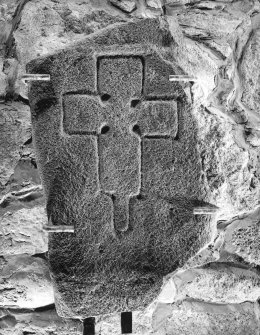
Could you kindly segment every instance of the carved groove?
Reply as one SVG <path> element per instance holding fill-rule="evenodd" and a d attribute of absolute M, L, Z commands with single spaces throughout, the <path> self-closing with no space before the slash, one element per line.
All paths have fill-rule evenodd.
<path fill-rule="evenodd" d="M 134 108 L 140 103 L 140 100 L 135 99 L 131 101 L 131 107 Z"/>
<path fill-rule="evenodd" d="M 114 229 L 125 232 L 129 226 L 129 221 L 127 228 L 125 222 L 120 222 L 117 220 L 129 220 L 129 201 L 131 196 L 141 198 L 144 190 L 143 174 L 144 176 L 143 156 L 144 144 L 143 139 L 162 140 L 173 139 L 171 134 L 173 123 L 175 119 L 169 116 L 170 101 L 174 101 L 173 97 L 147 96 L 144 91 L 146 78 L 145 69 L 145 60 L 143 56 L 133 55 L 115 55 L 111 56 L 98 56 L 96 60 L 96 92 L 89 92 L 85 90 L 80 90 L 76 92 L 67 92 L 62 96 L 70 96 L 68 101 L 72 109 L 67 109 L 73 114 L 73 107 L 77 116 L 72 114 L 70 119 L 66 120 L 66 113 L 63 112 L 63 125 L 65 132 L 71 135 L 97 136 L 97 163 L 99 191 L 109 196 L 113 203 L 113 215 Z M 134 178 L 130 183 L 129 194 L 125 193 L 114 193 L 113 184 L 114 183 L 113 176 L 109 177 L 106 165 L 110 160 L 109 156 L 102 157 L 103 143 L 106 143 L 106 150 L 111 147 L 112 143 L 118 146 L 117 142 L 108 142 L 116 135 L 118 124 L 113 124 L 109 125 L 103 122 L 109 119 L 107 117 L 108 112 L 107 109 L 112 107 L 105 106 L 100 103 L 109 101 L 111 97 L 110 87 L 105 86 L 101 83 L 103 71 L 113 71 L 113 66 L 107 68 L 107 65 L 118 59 L 119 67 L 125 64 L 136 64 L 130 71 L 142 82 L 136 86 L 129 76 L 129 85 L 138 91 L 138 96 L 133 96 L 129 97 L 130 101 L 126 106 L 130 108 L 128 112 L 132 109 L 136 109 L 137 116 L 141 118 L 142 125 L 141 128 L 138 120 L 129 131 L 136 134 L 139 139 L 138 157 L 133 165 L 134 170 L 139 165 L 139 176 Z M 161 102 L 163 107 L 163 101 L 168 101 L 168 105 L 160 111 L 160 105 L 153 107 L 153 105 L 145 105 L 146 102 Z M 154 115 L 153 124 L 149 121 L 150 108 L 155 108 Z M 83 108 L 88 102 L 83 99 L 90 99 L 91 104 L 88 111 Z M 138 191 L 130 192 L 132 186 L 135 190 L 137 179 L 139 183 Z M 87 130 L 73 129 L 73 121 L 77 128 L 86 127 Z M 137 72 L 138 67 L 142 69 L 142 75 L 138 76 Z M 124 139 L 121 145 L 126 146 L 129 144 Z M 92 121 L 86 125 L 82 121 L 86 122 L 90 117 Z M 179 124 L 176 139 L 179 135 L 181 126 Z M 167 114 L 161 119 L 159 112 Z M 124 174 L 124 163 L 122 160 L 122 170 Z M 75 119 L 80 114 L 80 122 Z M 182 117 L 178 114 L 177 118 L 181 121 Z M 63 111 L 65 111 L 64 100 L 63 102 Z M 114 133 L 109 133 L 112 127 Z M 123 213 L 123 207 L 128 212 Z M 121 163 L 120 158 L 115 161 Z M 75 100 L 73 103 L 73 95 L 75 95 Z M 81 98 L 76 98 L 77 94 Z M 135 143 L 134 139 L 130 142 Z M 117 213 L 115 210 L 122 211 Z M 124 159 L 124 153 L 121 158 Z M 95 97 L 101 98 L 96 100 Z M 140 113 L 144 110 L 144 114 Z M 157 122 L 160 122 L 157 127 Z M 96 128 L 91 129 L 92 126 Z M 130 150 L 128 146 L 126 149 Z"/>
<path fill-rule="evenodd" d="M 180 140 L 184 127 L 184 119 L 183 108 L 183 104 L 179 99 L 177 102 L 177 113 L 178 117 L 177 128 L 178 126 L 177 134 L 174 140 Z"/>

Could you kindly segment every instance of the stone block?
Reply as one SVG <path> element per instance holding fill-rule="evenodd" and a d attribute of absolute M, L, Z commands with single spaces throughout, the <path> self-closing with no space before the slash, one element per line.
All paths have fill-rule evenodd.
<path fill-rule="evenodd" d="M 164 304 L 158 305 L 153 314 L 153 334 L 158 335 L 172 335 L 176 334 L 197 335 L 219 335 L 223 334 L 230 335 L 241 335 L 245 334 L 252 335 L 259 333 L 259 323 L 258 319 L 259 307 L 258 303 L 245 302 L 240 304 L 213 304 L 187 299 L 180 304 L 176 305 L 170 305 Z"/>
<path fill-rule="evenodd" d="M 30 114 L 29 107 L 17 102 L 12 104 L 1 104 L 0 109 L 0 140 L 1 144 L 0 161 L 0 192 L 4 190 L 5 186 L 14 172 L 14 170 L 20 159 L 20 155 L 19 151 L 21 146 L 27 141 L 31 138 L 31 129 Z"/>
<path fill-rule="evenodd" d="M 29 254 L 37 254 L 46 252 L 48 250 L 47 243 L 47 233 L 43 229 L 43 224 L 46 224 L 47 219 L 45 211 L 43 207 L 37 206 L 33 208 L 23 208 L 17 211 L 13 212 L 7 212 L 1 217 L 0 238 L 0 255 Z"/>
<path fill-rule="evenodd" d="M 107 29 L 75 45 L 75 49 L 69 49 L 29 63 L 27 70 L 31 73 L 49 73 L 52 81 L 43 83 L 37 82 L 32 83 L 29 97 L 32 110 L 32 120 L 39 166 L 47 199 L 47 214 L 54 225 L 75 225 L 75 234 L 49 233 L 49 251 L 50 267 L 54 281 L 57 310 L 61 316 L 86 317 L 97 315 L 145 308 L 156 296 L 162 283 L 162 276 L 176 269 L 210 240 L 213 216 L 193 215 L 193 208 L 200 204 L 207 205 L 208 196 L 200 177 L 201 171 L 200 156 L 197 150 L 197 127 L 184 91 L 179 83 L 169 83 L 169 75 L 177 72 L 177 67 L 173 58 L 165 61 L 163 57 L 164 49 L 170 42 L 164 29 L 160 29 L 159 20 L 146 19 L 136 23 L 132 22 Z"/>
<path fill-rule="evenodd" d="M 260 252 L 259 248 L 260 228 L 259 224 L 260 214 L 260 207 L 257 207 L 256 209 L 243 215 L 241 215 L 226 223 L 224 222 L 219 224 L 218 226 L 220 234 L 219 240 L 221 242 L 220 255 L 223 258 L 230 254 L 233 254 L 243 258 L 244 261 L 257 265 L 260 265 Z"/>
<path fill-rule="evenodd" d="M 127 13 L 131 13 L 136 7 L 136 4 L 134 0 L 110 0 L 111 4 L 112 4 L 116 7 Z"/>
<path fill-rule="evenodd" d="M 245 301 L 250 301 L 254 302 L 258 300 L 260 295 L 260 281 L 257 269 L 250 269 L 248 266 L 217 262 L 213 262 L 202 266 L 189 269 L 176 271 L 173 275 L 169 275 L 169 281 L 166 280 L 159 297 L 162 302 L 164 302 L 167 296 L 167 303 L 177 303 L 183 301 L 187 297 L 197 300 L 218 304 L 232 303 L 237 304 L 241 303 Z"/>
<path fill-rule="evenodd" d="M 82 335 L 83 328 L 80 320 L 63 319 L 58 316 L 54 306 L 47 306 L 50 308 L 43 309 L 39 308 L 34 310 L 26 309 L 14 309 L 0 308 L 0 323 L 1 335 L 26 334 L 33 334 L 37 333 L 43 335 L 59 334 L 60 335 Z"/>
<path fill-rule="evenodd" d="M 27 308 L 32 309 L 49 305 L 54 303 L 53 289 L 49 272 L 46 260 L 39 257 L 36 257 L 25 255 L 1 256 L 0 261 L 1 261 L 0 266 L 1 271 L 0 280 L 0 306 L 6 308 Z"/>

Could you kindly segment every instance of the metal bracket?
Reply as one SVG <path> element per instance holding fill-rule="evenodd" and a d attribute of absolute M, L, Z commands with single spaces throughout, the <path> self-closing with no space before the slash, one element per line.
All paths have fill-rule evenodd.
<path fill-rule="evenodd" d="M 56 226 L 44 225 L 43 228 L 45 230 L 49 233 L 53 232 L 57 233 L 62 232 L 70 233 L 74 233 L 74 226 L 68 226 L 64 225 Z"/>
<path fill-rule="evenodd" d="M 172 82 L 176 81 L 193 82 L 197 81 L 198 79 L 197 77 L 188 75 L 170 75 L 169 77 L 169 81 L 173 81 Z"/>
<path fill-rule="evenodd" d="M 26 75 L 22 75 L 21 79 L 23 83 L 27 84 L 27 82 L 34 81 L 50 81 L 50 75 L 48 74 L 24 74 Z"/>
<path fill-rule="evenodd" d="M 214 215 L 219 209 L 219 207 L 215 206 L 203 206 L 199 207 L 194 207 L 193 212 L 194 215 L 201 215 L 205 214 Z"/>
<path fill-rule="evenodd" d="M 47 231 L 49 233 L 53 232 L 57 233 L 61 232 L 74 233 L 74 226 L 72 225 L 53 225 L 51 215 L 48 220 L 48 224 L 47 225 L 43 225 L 43 229 Z"/>

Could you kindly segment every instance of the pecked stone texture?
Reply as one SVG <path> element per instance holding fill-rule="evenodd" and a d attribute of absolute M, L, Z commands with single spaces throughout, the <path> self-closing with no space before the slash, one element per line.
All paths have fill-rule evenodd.
<path fill-rule="evenodd" d="M 136 1 L 136 8 L 129 14 L 105 1 L 46 1 L 22 1 L 2 0 L 0 6 L 0 66 L 5 68 L 0 73 L 0 99 L 3 105 L 4 99 L 19 99 L 19 94 L 27 100 L 27 88 L 19 79 L 24 72 L 27 61 L 55 51 L 109 26 L 130 20 L 158 17 L 172 35 L 174 43 L 171 53 L 180 67 L 187 73 L 198 77 L 198 83 L 182 86 L 193 105 L 193 115 L 199 127 L 198 134 L 200 139 L 198 145 L 207 192 L 210 196 L 209 202 L 214 203 L 220 208 L 218 215 L 219 224 L 209 228 L 217 234 L 208 246 L 201 249 L 194 257 L 184 264 L 185 269 L 217 261 L 221 262 L 250 263 L 254 266 L 259 264 L 258 249 L 259 161 L 259 101 L 258 97 L 259 57 L 258 47 L 259 23 L 259 1 L 174 1 Z M 37 252 L 38 244 L 43 252 L 46 247 L 40 225 L 47 219 L 42 208 L 44 201 L 42 190 L 38 190 L 40 181 L 29 136 L 25 140 L 26 145 L 18 140 L 21 129 L 30 129 L 29 122 L 19 124 L 4 123 L 0 136 L 0 177 L 4 181 L 1 189 L 0 214 L 4 229 L 2 252 L 19 254 L 19 244 L 22 238 L 23 251 L 31 253 Z M 253 334 L 259 332 L 256 325 L 259 321 L 252 309 L 258 310 L 255 303 L 230 305 L 221 304 L 217 313 L 208 303 L 203 311 L 198 302 L 189 303 L 189 310 L 184 303 L 176 307 L 174 317 L 170 318 L 172 306 L 162 307 L 159 317 L 169 319 L 166 327 L 162 323 L 158 333 L 211 334 Z M 5 330 L 10 334 L 26 332 L 60 333 L 62 329 L 56 321 L 40 330 L 43 321 L 39 321 L 39 328 L 33 328 L 34 320 L 41 320 L 35 311 L 31 311 L 30 317 L 6 317 L 0 321 L 1 335 L 3 331 L 2 325 L 9 324 Z M 101 318 L 105 321 L 98 324 L 98 331 L 119 334 L 119 315 Z M 17 102 L 11 102 L 2 106 L 10 117 L 29 108 Z M 140 319 L 136 333 L 145 334 L 151 333 L 151 318 Z M 16 224 L 21 221 L 34 227 L 32 233 L 25 223 L 21 228 Z M 50 312 L 46 320 L 56 320 L 57 314 Z M 25 231 L 30 237 L 20 236 Z M 39 228 L 39 236 L 33 235 Z M 13 15 L 18 4 L 20 9 Z M 5 52 L 8 58 L 2 59 Z"/>
<path fill-rule="evenodd" d="M 165 29 L 160 26 L 160 21 L 147 19 L 136 23 L 123 24 L 86 39 L 75 47 L 29 64 L 28 71 L 50 73 L 52 80 L 47 84 L 32 84 L 30 94 L 33 128 L 38 156 L 38 161 L 47 198 L 47 214 L 54 225 L 75 225 L 75 235 L 60 234 L 51 236 L 49 253 L 51 268 L 55 281 L 56 300 L 58 311 L 61 315 L 82 316 L 110 313 L 128 308 L 132 310 L 143 308 L 154 298 L 160 286 L 162 276 L 175 269 L 210 241 L 214 217 L 199 215 L 193 216 L 193 207 L 207 205 L 209 195 L 201 178 L 201 167 L 200 156 L 197 150 L 197 126 L 184 91 L 180 84 L 170 83 L 168 79 L 170 73 L 179 73 L 179 68 L 169 53 L 171 42 Z M 153 51 L 155 47 L 161 48 L 160 55 Z M 64 127 L 60 132 L 61 119 Z M 128 307 L 124 298 L 128 296 Z M 163 55 L 168 62 L 162 60 Z"/>
<path fill-rule="evenodd" d="M 111 14 L 107 9 L 107 5 L 103 3 L 103 7 L 97 4 L 92 6 L 89 1 L 74 0 L 69 2 L 45 0 L 44 1 L 34 0 L 24 5 L 19 25 L 12 34 L 15 42 L 16 58 L 18 60 L 17 69 L 15 77 L 15 87 L 9 90 L 13 96 L 20 95 L 27 99 L 28 92 L 28 88 L 20 79 L 22 75 L 26 72 L 25 67 L 26 63 L 33 59 L 62 49 L 68 45 L 73 43 L 92 33 L 109 25 L 124 21 L 123 16 L 116 12 Z M 7 76 L 12 77 L 12 73 L 13 65 L 5 71 Z"/>

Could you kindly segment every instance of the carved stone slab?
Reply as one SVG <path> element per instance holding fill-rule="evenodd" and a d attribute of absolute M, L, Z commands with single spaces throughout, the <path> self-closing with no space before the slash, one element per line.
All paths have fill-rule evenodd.
<path fill-rule="evenodd" d="M 51 75 L 51 82 L 31 83 L 30 96 L 35 144 L 38 152 L 38 161 L 46 194 L 48 218 L 53 225 L 75 226 L 75 233 L 49 233 L 49 254 L 51 271 L 55 284 L 56 305 L 60 315 L 66 317 L 77 316 L 84 317 L 126 310 L 134 310 L 146 307 L 158 293 L 164 275 L 174 270 L 200 249 L 210 239 L 210 223 L 213 218 L 202 215 L 193 215 L 193 208 L 206 202 L 208 195 L 201 176 L 200 156 L 197 150 L 197 131 L 190 107 L 180 84 L 169 81 L 169 75 L 179 73 L 176 65 L 170 55 L 171 41 L 165 30 L 161 28 L 158 20 L 147 19 L 139 22 L 117 25 L 75 44 L 72 48 L 30 63 L 27 70 L 31 73 L 46 73 Z"/>

